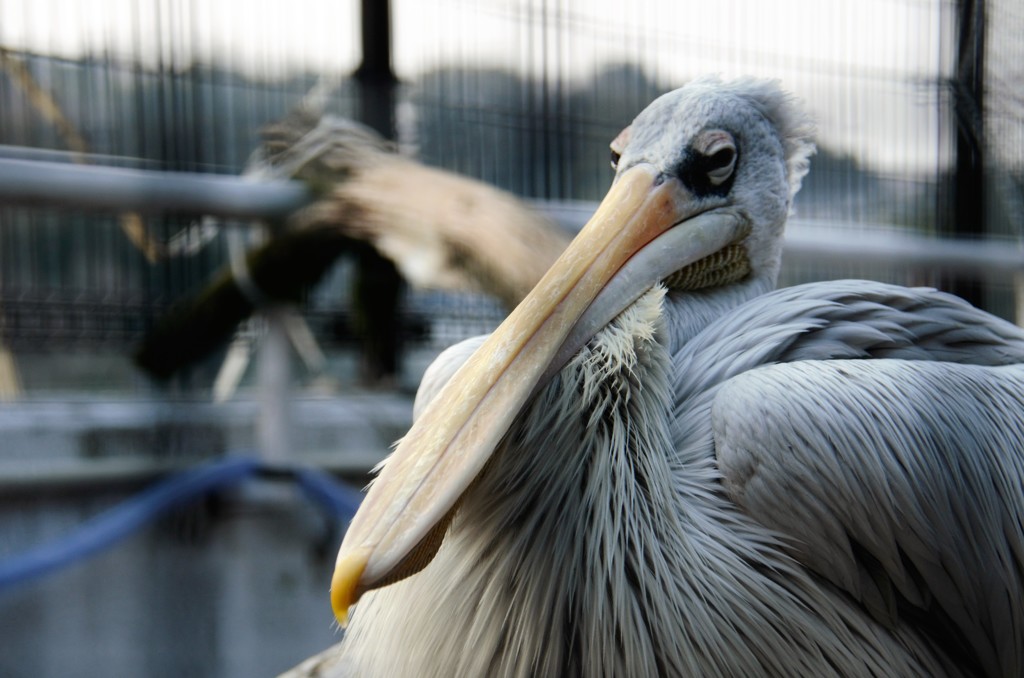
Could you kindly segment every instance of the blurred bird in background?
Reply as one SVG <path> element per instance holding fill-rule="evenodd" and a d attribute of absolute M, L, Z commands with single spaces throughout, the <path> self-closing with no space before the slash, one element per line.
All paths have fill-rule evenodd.
<path fill-rule="evenodd" d="M 295 302 L 344 254 L 362 251 L 368 247 L 392 262 L 405 281 L 419 289 L 478 291 L 492 295 L 510 310 L 526 295 L 568 243 L 571 235 L 516 197 L 477 180 L 427 166 L 397 153 L 396 148 L 364 125 L 324 114 L 325 87 L 317 86 L 286 118 L 265 128 L 263 145 L 252 157 L 244 174 L 263 179 L 299 179 L 311 187 L 316 199 L 248 249 L 237 250 L 232 263 L 195 296 L 181 300 L 144 339 L 135 357 L 138 364 L 156 377 L 167 378 L 226 342 L 241 321 L 262 303 Z M 393 303 L 384 310 L 396 313 Z"/>

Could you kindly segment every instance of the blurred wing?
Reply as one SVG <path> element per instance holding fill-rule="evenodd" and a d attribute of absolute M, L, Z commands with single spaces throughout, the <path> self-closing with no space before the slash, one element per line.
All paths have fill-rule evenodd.
<path fill-rule="evenodd" d="M 965 666 L 991 675 L 1020 675 L 1024 669 L 1024 486 L 1024 365 L 992 367 L 902 360 L 835 360 L 794 362 L 757 368 L 730 379 L 716 393 L 711 410 L 716 454 L 727 493 L 753 517 L 787 537 L 798 560 L 849 593 L 883 623 L 916 625 Z"/>
<path fill-rule="evenodd" d="M 425 165 L 398 154 L 396 148 L 359 123 L 315 113 L 302 106 L 283 120 L 264 131 L 264 145 L 250 164 L 249 173 L 266 176 L 300 178 L 320 193 L 318 201 L 288 217 L 290 230 L 326 228 L 353 239 L 367 242 L 396 265 L 404 279 L 419 289 L 480 290 L 499 298 L 510 311 L 533 287 L 568 244 L 570 234 L 512 194 L 472 178 Z"/>

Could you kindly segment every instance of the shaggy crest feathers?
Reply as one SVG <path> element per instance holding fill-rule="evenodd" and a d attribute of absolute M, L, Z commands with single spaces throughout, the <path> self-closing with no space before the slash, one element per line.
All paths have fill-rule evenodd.
<path fill-rule="evenodd" d="M 798 99 L 780 87 L 780 80 L 772 79 L 768 80 L 746 77 L 724 82 L 717 76 L 704 76 L 694 80 L 687 86 L 702 87 L 719 94 L 731 93 L 750 102 L 770 123 L 777 132 L 783 147 L 791 201 L 800 188 L 802 180 L 810 169 L 810 157 L 817 151 L 813 139 L 816 129 L 813 120 L 803 109 Z"/>

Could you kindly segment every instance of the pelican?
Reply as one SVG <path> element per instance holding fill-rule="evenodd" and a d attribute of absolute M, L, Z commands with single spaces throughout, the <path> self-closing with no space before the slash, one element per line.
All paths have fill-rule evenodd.
<path fill-rule="evenodd" d="M 312 669 L 318 675 L 399 676 L 1018 676 L 1024 674 L 1024 331 L 944 293 L 859 281 L 817 283 L 775 291 L 783 228 L 812 152 L 811 126 L 795 101 L 774 82 L 701 78 L 652 102 L 611 144 L 615 181 L 594 216 L 542 280 L 493 334 L 449 348 L 430 368 L 417 395 L 415 422 L 380 471 L 343 540 L 331 586 L 332 606 L 343 624 L 354 604 L 344 641 Z"/>

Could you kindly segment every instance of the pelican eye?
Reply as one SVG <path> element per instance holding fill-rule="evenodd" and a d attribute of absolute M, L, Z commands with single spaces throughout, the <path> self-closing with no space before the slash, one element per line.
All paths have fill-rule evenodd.
<path fill-rule="evenodd" d="M 617 170 L 619 161 L 621 157 L 620 153 L 613 149 L 611 149 L 610 162 L 612 170 Z"/>
<path fill-rule="evenodd" d="M 707 175 L 711 183 L 716 186 L 720 185 L 730 177 L 735 167 L 736 157 L 736 153 L 735 148 L 731 145 L 724 145 L 708 155 L 706 161 Z"/>
<path fill-rule="evenodd" d="M 675 168 L 676 175 L 698 198 L 713 195 L 722 197 L 727 195 L 731 189 L 736 175 L 739 151 L 734 135 L 722 129 L 713 129 L 698 133 L 693 140 L 679 155 L 678 163 Z"/>

